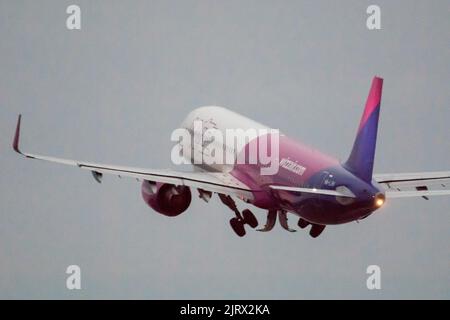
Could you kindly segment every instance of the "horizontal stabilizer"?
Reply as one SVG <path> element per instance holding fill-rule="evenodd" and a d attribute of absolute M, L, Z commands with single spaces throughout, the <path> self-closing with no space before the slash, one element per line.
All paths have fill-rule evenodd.
<path fill-rule="evenodd" d="M 372 178 L 385 189 L 387 198 L 421 197 L 427 200 L 429 196 L 450 195 L 450 171 L 441 171 L 437 172 L 426 172 L 404 173 L 376 174 Z"/>
<path fill-rule="evenodd" d="M 450 195 L 450 190 L 428 190 L 424 191 L 386 191 L 385 195 L 386 195 L 387 198 L 395 198 L 414 197 L 422 197 L 435 196 L 446 195 Z"/>

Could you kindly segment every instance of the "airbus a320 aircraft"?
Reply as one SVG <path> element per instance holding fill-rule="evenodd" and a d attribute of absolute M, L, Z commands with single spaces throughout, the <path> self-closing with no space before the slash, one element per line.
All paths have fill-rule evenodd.
<path fill-rule="evenodd" d="M 220 200 L 234 212 L 235 216 L 230 221 L 231 227 L 238 236 L 245 236 L 245 225 L 255 229 L 258 225 L 258 221 L 249 209 L 239 211 L 233 198 L 238 198 L 250 204 L 268 211 L 266 225 L 257 231 L 269 231 L 274 227 L 277 217 L 281 226 L 291 232 L 296 231 L 288 226 L 287 212 L 298 217 L 298 226 L 303 229 L 311 225 L 309 233 L 313 238 L 319 236 L 327 225 L 342 224 L 365 218 L 381 207 L 387 198 L 422 197 L 426 199 L 430 196 L 449 195 L 450 171 L 389 174 L 373 174 L 374 159 L 383 80 L 377 76 L 373 80 L 351 153 L 348 159 L 342 163 L 284 135 L 279 136 L 279 168 L 277 173 L 272 175 L 261 175 L 261 163 L 236 163 L 232 165 L 215 166 L 215 171 L 207 170 L 202 165 L 197 171 L 185 172 L 170 170 L 147 169 L 91 163 L 20 152 L 19 141 L 21 116 L 19 114 L 13 145 L 15 151 L 31 159 L 37 159 L 74 166 L 91 171 L 96 181 L 100 183 L 104 174 L 112 174 L 122 177 L 130 177 L 142 182 L 141 190 L 143 198 L 148 205 L 161 214 L 172 217 L 180 214 L 188 208 L 191 202 L 191 192 L 197 190 L 199 197 L 208 203 L 213 193 L 217 193 Z M 209 106 L 196 109 L 190 113 L 183 123 L 183 128 L 192 129 L 194 120 L 212 123 L 217 130 L 222 131 L 231 128 L 268 128 L 260 124 L 225 108 Z M 248 150 L 252 140 L 240 149 L 231 151 L 237 155 Z"/>

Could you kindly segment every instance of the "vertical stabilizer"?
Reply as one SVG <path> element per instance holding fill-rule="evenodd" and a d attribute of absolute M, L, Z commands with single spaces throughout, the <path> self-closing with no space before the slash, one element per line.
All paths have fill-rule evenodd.
<path fill-rule="evenodd" d="M 343 166 L 361 179 L 367 182 L 371 182 L 373 170 L 374 160 L 376 145 L 378 124 L 382 91 L 383 79 L 378 77 L 374 77 L 372 83 L 365 107 L 359 126 L 352 150 L 348 159 Z"/>

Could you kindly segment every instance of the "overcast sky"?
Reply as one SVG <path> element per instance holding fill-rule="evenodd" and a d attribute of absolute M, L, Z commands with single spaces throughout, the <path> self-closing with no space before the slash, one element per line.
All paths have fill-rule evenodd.
<path fill-rule="evenodd" d="M 349 153 L 373 75 L 385 78 L 375 169 L 377 173 L 435 170 L 450 170 L 450 5 L 448 1 L 243 1 L 76 1 L 82 12 L 82 30 L 66 30 L 66 9 L 73 1 L 0 1 L 0 298 L 255 298 L 288 299 L 311 298 L 450 298 L 450 197 L 392 200 L 369 218 L 358 223 L 327 227 L 321 236 L 313 240 L 305 230 L 290 234 L 278 226 L 270 233 L 248 232 L 245 238 L 235 236 L 228 223 L 233 214 L 214 197 L 208 205 L 194 196 L 191 207 L 177 219 L 158 215 L 141 200 L 139 182 L 107 175 L 99 186 L 85 170 L 21 158 L 10 149 L 17 113 L 23 113 L 21 148 L 31 152 L 98 162 L 153 168 L 170 167 L 171 133 L 194 107 L 213 104 L 224 106 L 280 130 L 343 160 Z M 65 269 L 73 263 L 82 269 L 82 290 L 67 291 Z M 380 5 L 382 30 L 370 32 L 366 27 L 366 6 L 374 3 Z M 382 273 L 382 290 L 366 289 L 367 265 L 380 265 Z M 262 225 L 266 215 L 262 210 L 255 210 Z M 289 222 L 294 226 L 298 220 L 292 215 Z"/>

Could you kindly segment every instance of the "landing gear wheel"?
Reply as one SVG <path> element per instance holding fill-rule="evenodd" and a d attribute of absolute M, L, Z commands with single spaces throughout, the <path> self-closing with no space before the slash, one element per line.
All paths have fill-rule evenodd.
<path fill-rule="evenodd" d="M 247 223 L 251 228 L 255 228 L 258 226 L 258 222 L 256 218 L 252 212 L 248 209 L 245 209 L 242 213 L 244 221 L 244 223 Z"/>
<path fill-rule="evenodd" d="M 309 233 L 311 237 L 315 238 L 317 237 L 321 234 L 325 227 L 325 225 L 321 225 L 313 224 L 311 228 L 310 233 Z"/>
<path fill-rule="evenodd" d="M 243 221 L 235 217 L 230 220 L 230 224 L 233 230 L 239 237 L 243 237 L 246 233 Z"/>
<path fill-rule="evenodd" d="M 310 223 L 305 220 L 301 218 L 300 218 L 298 222 L 298 226 L 303 229 L 309 225 L 309 224 Z"/>

